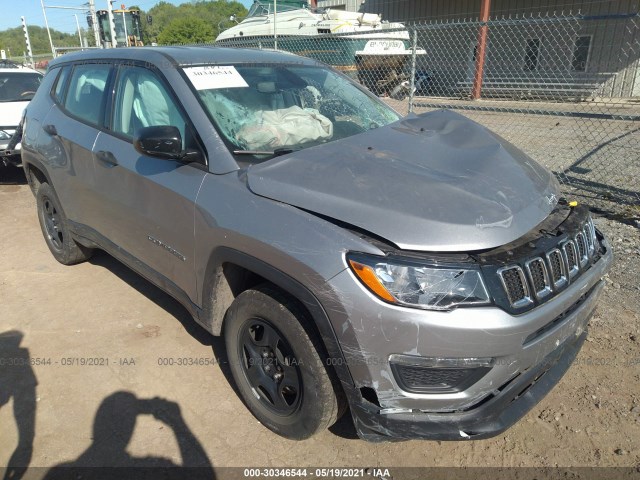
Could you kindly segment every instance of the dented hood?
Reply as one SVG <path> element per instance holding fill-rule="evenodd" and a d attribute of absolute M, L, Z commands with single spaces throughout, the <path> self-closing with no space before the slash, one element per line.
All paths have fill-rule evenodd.
<path fill-rule="evenodd" d="M 459 114 L 441 110 L 406 119 L 368 132 L 290 154 L 250 168 L 248 172 L 248 186 L 254 193 L 353 225 L 385 239 L 403 249 L 446 252 L 479 250 L 496 247 L 515 240 L 536 226 L 551 212 L 558 200 L 558 184 L 553 175 L 515 147 L 480 125 Z"/>

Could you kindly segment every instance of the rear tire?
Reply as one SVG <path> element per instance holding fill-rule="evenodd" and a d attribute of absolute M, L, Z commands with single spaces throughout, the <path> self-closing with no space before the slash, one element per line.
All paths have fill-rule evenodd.
<path fill-rule="evenodd" d="M 48 183 L 42 183 L 38 188 L 36 197 L 39 223 L 46 243 L 49 249 L 56 260 L 62 264 L 67 265 L 73 265 L 84 261 L 91 257 L 93 250 L 80 245 L 72 238 L 67 219 L 61 207 L 60 202 L 53 188 Z"/>
<path fill-rule="evenodd" d="M 270 285 L 265 284 L 243 292 L 234 301 L 227 314 L 224 334 L 230 369 L 243 401 L 255 417 L 270 430 L 284 437 L 299 440 L 306 439 L 332 425 L 339 418 L 341 391 L 334 372 L 326 363 L 322 343 L 305 312 L 295 300 Z"/>

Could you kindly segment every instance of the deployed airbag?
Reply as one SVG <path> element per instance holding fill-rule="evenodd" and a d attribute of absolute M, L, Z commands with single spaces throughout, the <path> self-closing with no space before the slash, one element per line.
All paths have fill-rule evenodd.
<path fill-rule="evenodd" d="M 331 138 L 333 134 L 333 124 L 329 119 L 314 109 L 292 106 L 292 107 L 270 111 L 262 110 L 253 113 L 253 118 L 249 119 L 237 133 L 237 139 L 239 143 L 249 150 L 272 150 L 279 147 L 297 145 Z"/>

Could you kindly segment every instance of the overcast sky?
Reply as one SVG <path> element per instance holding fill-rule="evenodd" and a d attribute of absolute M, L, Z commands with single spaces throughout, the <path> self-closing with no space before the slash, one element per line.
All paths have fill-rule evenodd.
<path fill-rule="evenodd" d="M 44 26 L 45 23 L 40 0 L 0 0 L 0 10 L 2 14 L 0 18 L 0 30 L 21 26 L 20 16 L 24 16 L 28 25 Z M 71 10 L 46 8 L 47 16 L 50 28 L 72 33 L 77 31 L 76 22 L 73 14 L 77 14 L 81 27 L 87 28 L 85 10 Z M 52 6 L 62 6 L 86 8 L 86 0 L 44 0 L 45 7 Z M 119 8 L 123 3 L 127 6 L 136 5 L 145 10 L 152 8 L 160 0 L 131 0 L 128 4 L 121 0 L 117 0 L 113 3 L 114 8 Z M 107 0 L 94 0 L 98 10 L 107 8 Z M 252 0 L 238 0 L 248 8 L 253 2 Z M 166 0 L 176 5 L 187 2 L 184 0 Z"/>

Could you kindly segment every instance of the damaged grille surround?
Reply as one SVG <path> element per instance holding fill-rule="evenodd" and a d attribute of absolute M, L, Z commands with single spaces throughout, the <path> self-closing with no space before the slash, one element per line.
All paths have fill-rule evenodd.
<path fill-rule="evenodd" d="M 479 252 L 438 253 L 401 250 L 380 239 L 373 237 L 362 231 L 355 229 L 353 233 L 373 244 L 385 253 L 386 258 L 402 262 L 417 262 L 429 266 L 444 266 L 466 268 L 479 267 L 490 298 L 489 306 L 496 306 L 513 315 L 524 313 L 553 298 L 564 290 L 584 272 L 600 259 L 603 252 L 601 245 L 602 236 L 595 227 L 586 206 L 570 207 L 562 200 L 546 219 L 516 241 L 493 249 Z M 462 304 L 449 308 L 465 308 L 475 306 Z"/>
<path fill-rule="evenodd" d="M 499 288 L 497 282 L 487 281 L 496 304 L 511 313 L 518 314 L 529 310 L 560 293 L 572 282 L 591 267 L 599 258 L 599 243 L 598 234 L 588 213 L 585 210 L 571 213 L 575 216 L 569 224 L 552 233 L 547 232 L 538 242 L 532 242 L 517 251 L 512 251 L 510 260 L 495 270 L 495 275 L 499 280 Z M 492 278 L 491 267 L 484 267 L 485 278 Z"/>

